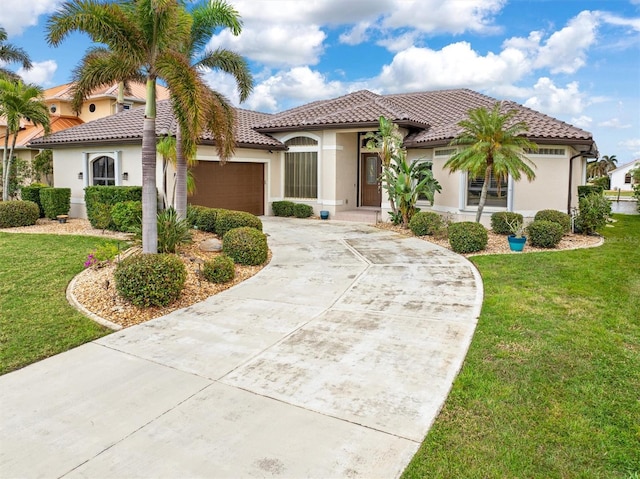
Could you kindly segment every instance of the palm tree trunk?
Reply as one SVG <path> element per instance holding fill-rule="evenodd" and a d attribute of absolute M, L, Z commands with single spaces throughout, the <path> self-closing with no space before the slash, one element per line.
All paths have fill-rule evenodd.
<path fill-rule="evenodd" d="M 174 186 L 176 194 L 175 199 L 175 207 L 177 215 L 179 219 L 185 219 L 187 212 L 187 166 L 184 154 L 183 147 L 181 129 L 178 124 L 176 135 L 176 171 L 175 184 Z"/>
<path fill-rule="evenodd" d="M 486 200 L 488 189 L 490 184 L 492 167 L 490 164 L 485 171 L 485 176 L 480 198 L 479 202 L 475 221 L 479 223 L 480 221 Z"/>
<path fill-rule="evenodd" d="M 2 167 L 2 185 L 3 189 L 2 196 L 3 201 L 8 201 L 8 157 L 9 159 L 8 152 L 8 142 L 9 132 L 7 126 L 7 130 L 5 133 L 5 137 L 3 154 Z"/>
<path fill-rule="evenodd" d="M 155 78 L 148 78 L 145 111 L 145 116 L 143 126 L 142 151 L 142 217 L 142 243 L 143 253 L 157 253 L 158 238 L 157 225 L 157 201 L 156 178 L 156 136 L 155 132 L 156 118 Z"/>
<path fill-rule="evenodd" d="M 17 138 L 17 133 L 13 133 L 12 142 L 11 146 L 8 152 L 8 156 L 6 159 L 6 163 L 5 168 L 3 171 L 3 201 L 7 201 L 9 197 L 9 187 L 13 155 Z M 7 131 L 5 142 L 5 154 L 7 153 L 6 146 L 8 137 L 8 133 Z"/>
<path fill-rule="evenodd" d="M 124 82 L 119 82 L 118 85 L 118 90 L 116 106 L 116 113 L 120 113 L 120 112 L 124 111 Z"/>

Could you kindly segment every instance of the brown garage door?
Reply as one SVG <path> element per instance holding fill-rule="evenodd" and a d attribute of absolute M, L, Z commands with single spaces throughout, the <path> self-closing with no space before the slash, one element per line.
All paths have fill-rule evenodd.
<path fill-rule="evenodd" d="M 193 169 L 196 185 L 196 193 L 188 199 L 191 204 L 217 208 L 223 208 L 249 212 L 256 215 L 264 215 L 264 163 L 248 163 L 228 162 L 221 166 L 219 162 L 209 161 L 199 161 Z"/>

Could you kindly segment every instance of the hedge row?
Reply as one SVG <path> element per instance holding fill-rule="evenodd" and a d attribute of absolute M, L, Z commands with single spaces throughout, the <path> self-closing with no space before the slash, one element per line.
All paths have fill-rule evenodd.
<path fill-rule="evenodd" d="M 296 203 L 284 200 L 285 201 L 276 201 L 272 203 L 272 211 L 275 216 L 284 217 L 289 217 L 294 216 L 300 218 L 307 218 L 313 215 L 313 207 L 307 204 L 301 203 Z"/>

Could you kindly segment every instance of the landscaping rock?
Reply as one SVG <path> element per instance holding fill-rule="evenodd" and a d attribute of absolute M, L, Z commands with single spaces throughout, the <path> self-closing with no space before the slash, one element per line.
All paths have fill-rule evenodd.
<path fill-rule="evenodd" d="M 217 252 L 222 250 L 222 241 L 216 238 L 211 238 L 204 241 L 199 244 L 199 250 L 206 252 Z"/>

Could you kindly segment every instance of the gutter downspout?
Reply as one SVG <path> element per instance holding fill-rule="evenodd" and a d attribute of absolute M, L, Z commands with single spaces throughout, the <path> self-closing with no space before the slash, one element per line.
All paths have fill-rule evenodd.
<path fill-rule="evenodd" d="M 572 180 L 573 160 L 578 157 L 597 158 L 598 154 L 592 151 L 592 147 L 589 150 L 580 152 L 572 156 L 569 160 L 569 166 L 568 189 L 567 210 L 567 214 L 571 215 L 571 210 L 572 188 Z"/>

